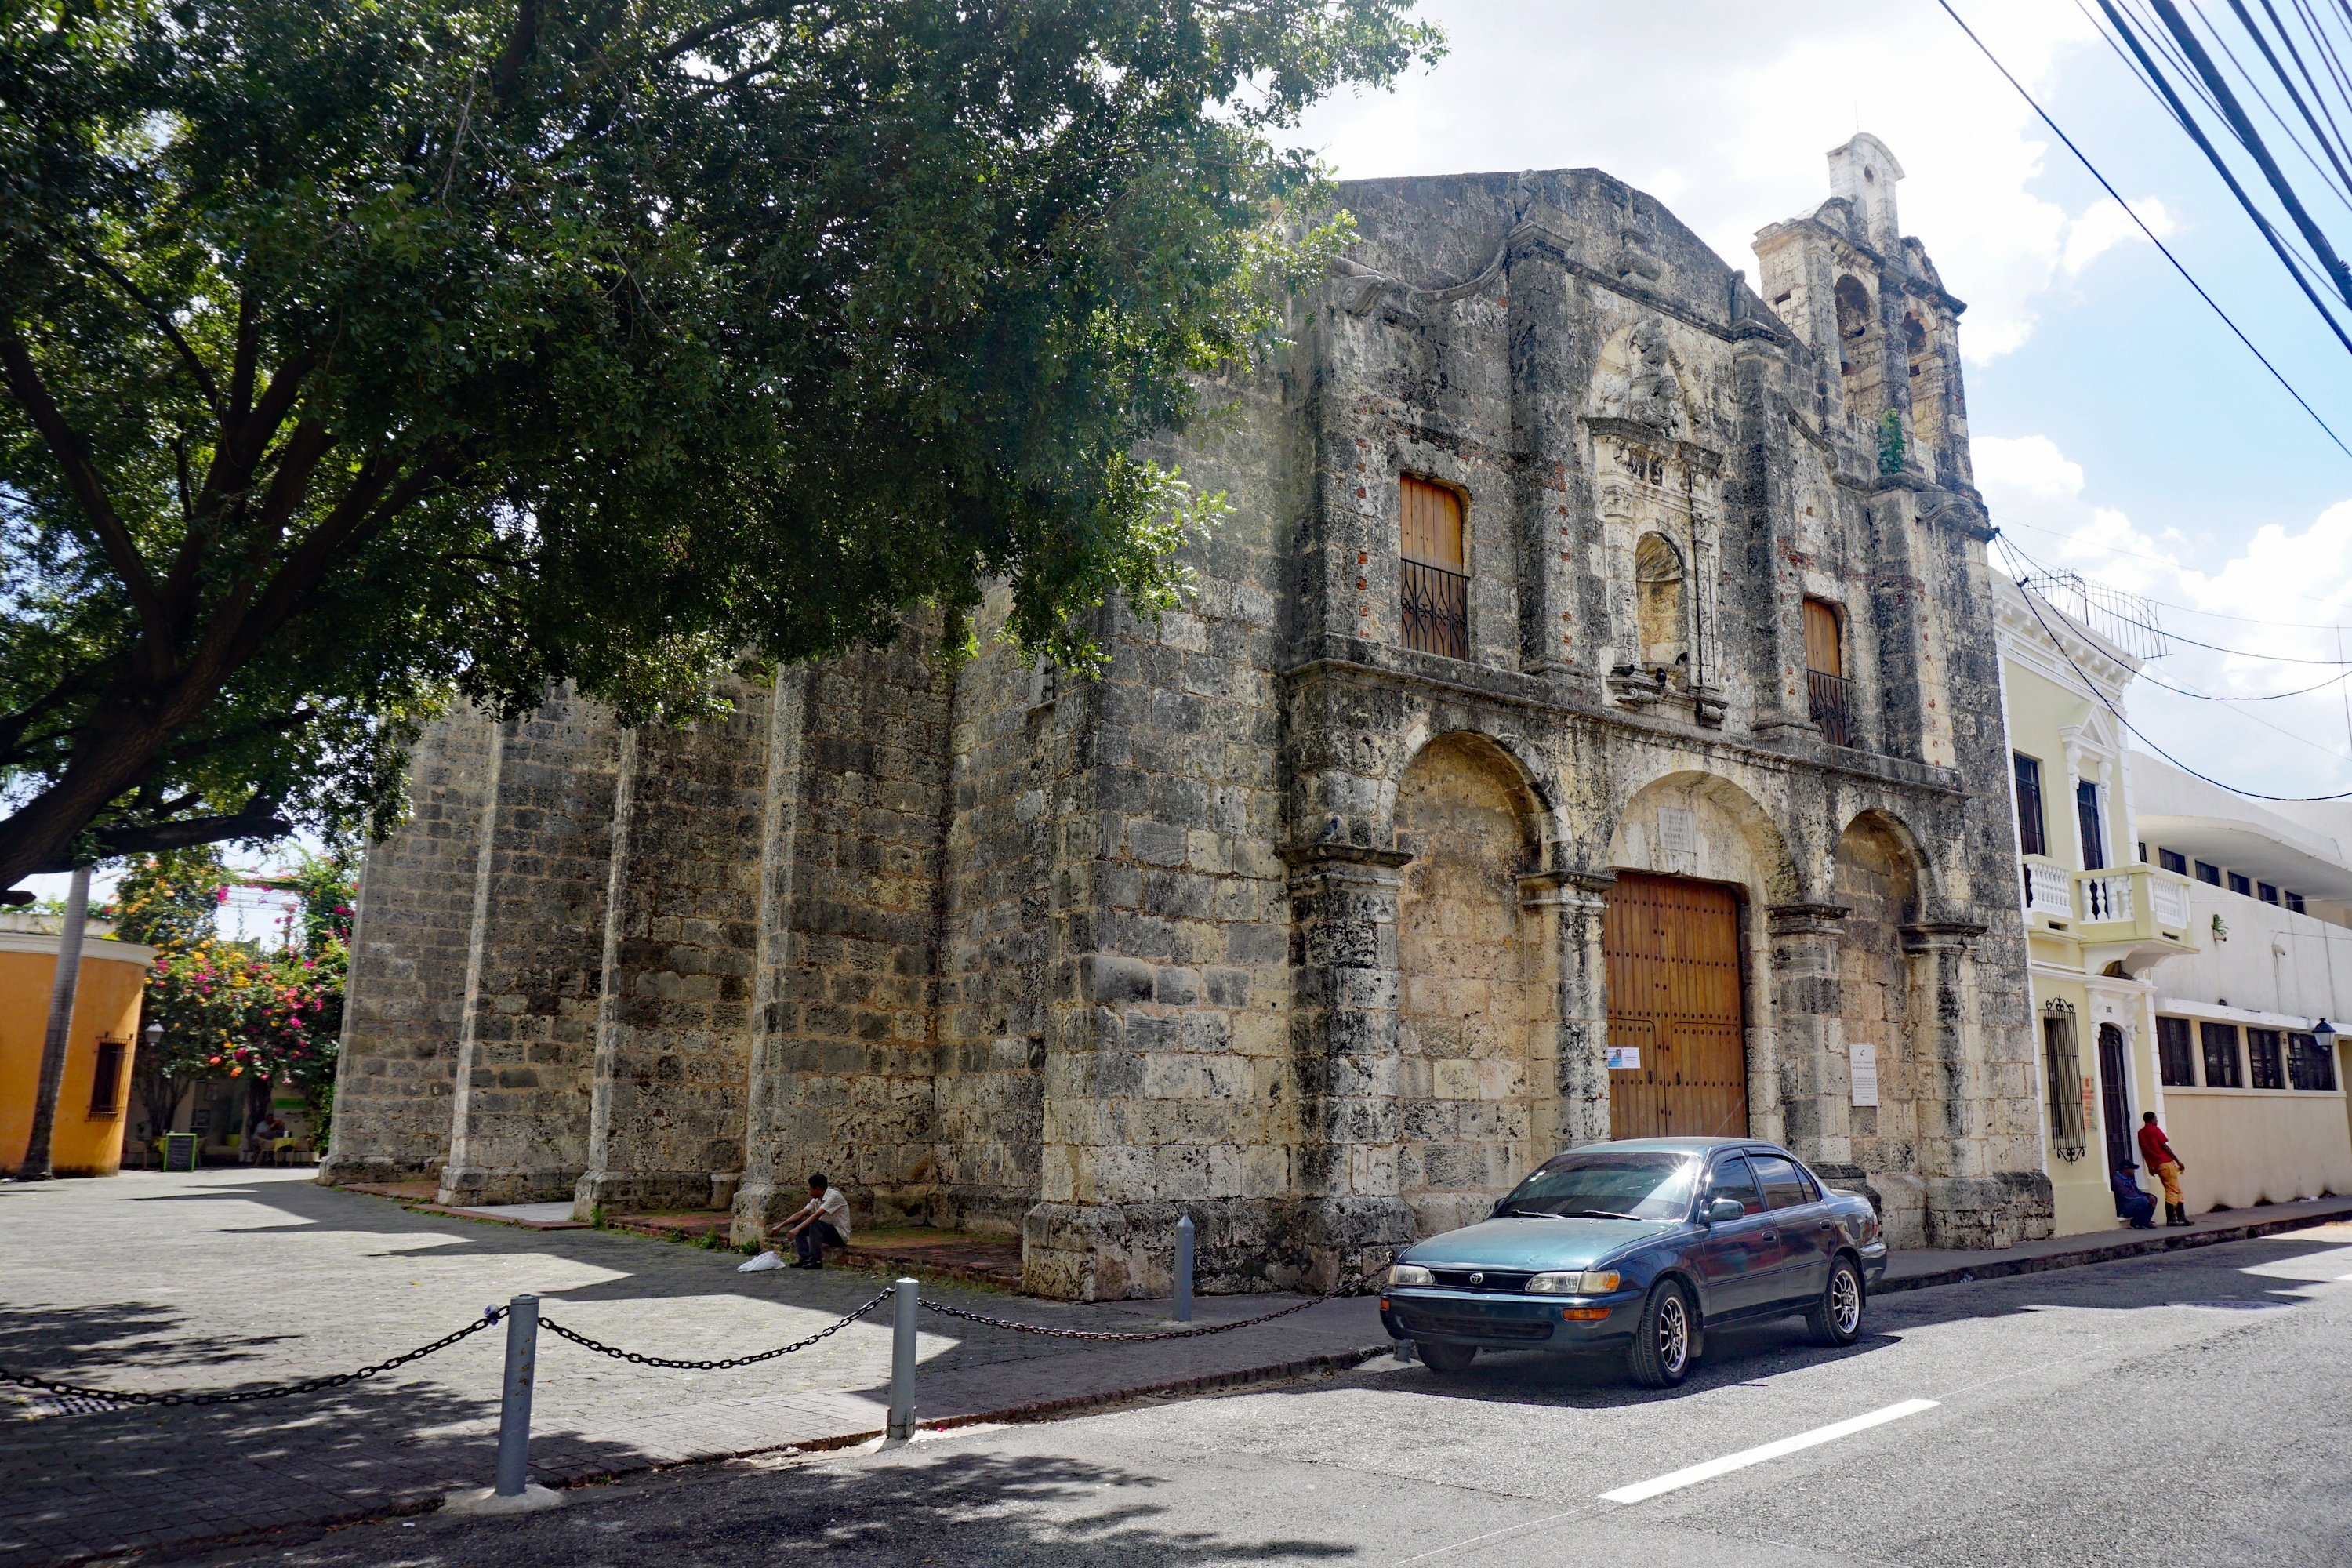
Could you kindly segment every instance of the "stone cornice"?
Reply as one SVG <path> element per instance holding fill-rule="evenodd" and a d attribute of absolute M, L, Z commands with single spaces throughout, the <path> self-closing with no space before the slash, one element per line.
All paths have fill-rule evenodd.
<path fill-rule="evenodd" d="M 1773 769 L 1831 772 L 1895 789 L 1964 798 L 1969 794 L 1957 771 L 1922 763 L 1833 747 L 1816 740 L 1795 740 L 1805 731 L 1786 731 L 1797 744 L 1777 746 L 1745 741 L 1720 731 L 1636 715 L 1625 710 L 1566 700 L 1547 689 L 1547 681 L 1516 672 L 1473 668 L 1475 684 L 1447 679 L 1417 671 L 1387 668 L 1354 658 L 1328 656 L 1305 659 L 1277 673 L 1277 679 L 1293 689 L 1319 679 L 1419 689 L 1470 703 L 1485 703 L 1609 726 L 1652 742 L 1729 756 Z"/>

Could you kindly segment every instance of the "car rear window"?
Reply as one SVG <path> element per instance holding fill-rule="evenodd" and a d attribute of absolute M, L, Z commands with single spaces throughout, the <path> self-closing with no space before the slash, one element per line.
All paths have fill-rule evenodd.
<path fill-rule="evenodd" d="M 1776 1210 L 1801 1205 L 1809 1202 L 1804 1181 L 1796 1167 L 1790 1160 L 1777 1155 L 1752 1153 L 1748 1158 L 1762 1184 L 1769 1207 Z"/>
<path fill-rule="evenodd" d="M 1744 1158 L 1735 1154 L 1718 1161 L 1713 1168 L 1708 1195 L 1710 1205 L 1715 1199 L 1728 1197 L 1741 1202 L 1745 1215 L 1764 1213 L 1765 1206 L 1761 1194 Z"/>

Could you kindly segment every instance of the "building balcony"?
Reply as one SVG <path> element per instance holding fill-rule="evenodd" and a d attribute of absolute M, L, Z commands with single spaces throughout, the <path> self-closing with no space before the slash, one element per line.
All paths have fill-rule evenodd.
<path fill-rule="evenodd" d="M 1852 682 L 1847 677 L 1810 668 L 1806 672 L 1810 719 L 1819 726 L 1824 740 L 1833 745 L 1851 748 L 1855 745 L 1855 730 L 1851 699 Z"/>
<path fill-rule="evenodd" d="M 2031 926 L 2067 936 L 2083 944 L 2085 970 L 2097 973 L 2116 962 L 2132 976 L 2169 956 L 2199 951 L 2193 939 L 2188 879 L 2141 864 L 2093 870 L 2073 870 L 2037 856 L 2023 860 L 2025 906 Z"/>

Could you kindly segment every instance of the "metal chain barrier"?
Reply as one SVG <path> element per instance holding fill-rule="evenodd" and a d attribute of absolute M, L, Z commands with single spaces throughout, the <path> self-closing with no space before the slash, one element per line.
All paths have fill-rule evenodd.
<path fill-rule="evenodd" d="M 896 1287 L 887 1288 L 845 1316 L 810 1336 L 766 1352 L 745 1356 L 703 1361 L 667 1359 L 629 1352 L 602 1342 L 546 1317 L 540 1320 L 540 1326 L 590 1351 L 635 1364 L 677 1370 L 723 1370 L 752 1365 L 808 1348 L 848 1326 L 896 1294 Z"/>
<path fill-rule="evenodd" d="M 994 1318 L 927 1300 L 919 1304 L 929 1311 L 986 1326 L 1031 1334 L 1067 1339 L 1134 1342 L 1192 1338 L 1222 1333 L 1280 1319 L 1338 1298 L 1336 1293 L 1316 1297 L 1259 1316 L 1220 1324 L 1148 1331 L 1110 1331 L 1041 1326 Z"/>
<path fill-rule="evenodd" d="M 0 1381 L 58 1395 L 100 1401 L 113 1405 L 180 1406 L 240 1403 L 281 1398 L 362 1381 L 430 1356 L 492 1326 L 507 1313 L 507 1308 L 493 1307 L 466 1327 L 397 1356 L 349 1372 L 259 1388 L 215 1392 L 158 1393 L 107 1389 L 62 1383 L 0 1367 Z"/>

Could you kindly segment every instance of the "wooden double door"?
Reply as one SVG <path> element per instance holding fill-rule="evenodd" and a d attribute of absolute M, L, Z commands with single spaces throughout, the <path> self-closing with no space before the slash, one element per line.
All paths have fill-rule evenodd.
<path fill-rule="evenodd" d="M 1738 897 L 1729 888 L 1691 879 L 1622 871 L 1606 898 L 1603 920 L 1612 1138 L 1749 1135 Z"/>

